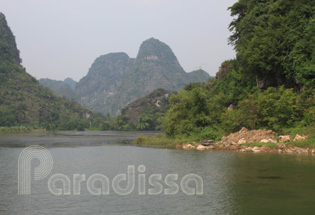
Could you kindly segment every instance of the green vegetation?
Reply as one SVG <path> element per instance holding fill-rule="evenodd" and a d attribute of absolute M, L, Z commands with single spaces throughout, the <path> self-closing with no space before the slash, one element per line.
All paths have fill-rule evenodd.
<path fill-rule="evenodd" d="M 58 97 L 47 88 L 43 86 L 33 77 L 26 72 L 25 68 L 22 67 L 18 49 L 17 49 L 14 36 L 8 26 L 4 15 L 0 12 L 0 119 L 1 133 L 30 131 L 36 129 L 43 128 L 54 131 L 60 129 L 74 129 L 81 130 L 92 127 L 92 125 L 101 127 L 96 121 L 99 116 L 84 108 L 75 102 Z"/>
<path fill-rule="evenodd" d="M 69 100 L 75 100 L 76 98 L 75 93 L 69 84 L 68 84 L 63 81 L 59 81 L 48 79 L 39 79 L 39 82 L 43 85 L 50 89 L 52 91 L 58 96 L 63 97 Z M 70 81 L 73 79 L 65 79 Z M 72 86 L 74 86 L 73 84 L 71 81 Z"/>
<path fill-rule="evenodd" d="M 137 99 L 129 104 L 122 110 L 122 114 L 116 117 L 110 118 L 108 115 L 106 123 L 105 121 L 102 128 L 104 130 L 135 130 L 148 131 L 161 130 L 161 119 L 169 108 L 169 97 L 175 92 L 171 92 L 164 89 L 156 89 L 151 93 L 146 96 Z"/>
<path fill-rule="evenodd" d="M 234 45 L 237 55 L 236 59 L 223 62 L 215 80 L 210 80 L 205 84 L 188 86 L 170 98 L 170 108 L 163 119 L 162 127 L 168 137 L 175 139 L 181 136 L 185 138 L 191 138 L 195 140 L 204 139 L 218 139 L 222 136 L 239 130 L 243 127 L 251 129 L 271 129 L 278 132 L 283 133 L 300 128 L 304 131 L 315 125 L 315 106 L 314 102 L 315 92 L 315 24 L 315 1 L 295 1 L 277 0 L 279 1 L 264 0 L 259 2 L 252 0 L 241 0 L 230 8 L 232 16 L 236 17 L 229 27 L 232 32 L 230 43 Z M 315 141 L 311 133 L 306 132 L 311 138 L 303 144 L 311 147 Z M 288 144 L 301 145 L 297 142 Z"/>
<path fill-rule="evenodd" d="M 134 145 L 135 144 L 143 146 L 147 146 L 161 148 L 174 148 L 177 143 L 182 143 L 187 142 L 187 143 L 195 141 L 195 139 L 182 136 L 180 136 L 172 138 L 167 136 L 163 134 L 158 134 L 160 135 L 150 136 L 140 136 L 134 141 Z"/>

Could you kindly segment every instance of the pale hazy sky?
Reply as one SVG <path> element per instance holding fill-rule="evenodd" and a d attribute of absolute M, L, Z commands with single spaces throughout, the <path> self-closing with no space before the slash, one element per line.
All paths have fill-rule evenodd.
<path fill-rule="evenodd" d="M 0 11 L 5 14 L 9 25 L 15 36 L 26 71 L 37 78 L 48 78 L 60 80 L 70 77 L 77 81 L 86 75 L 91 65 L 98 56 L 113 52 L 124 52 L 134 59 L 142 42 L 152 37 L 161 40 L 171 47 L 185 71 L 190 72 L 200 67 L 212 75 L 216 73 L 222 61 L 236 57 L 232 47 L 228 45 L 227 40 L 230 34 L 228 26 L 232 19 L 227 8 L 234 4 L 237 0 L 0 0 Z"/>

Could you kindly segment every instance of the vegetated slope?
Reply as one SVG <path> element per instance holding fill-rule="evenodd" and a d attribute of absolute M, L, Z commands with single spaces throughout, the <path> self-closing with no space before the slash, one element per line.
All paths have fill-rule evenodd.
<path fill-rule="evenodd" d="M 163 122 L 164 131 L 170 136 L 190 136 L 200 139 L 214 139 L 228 133 L 238 131 L 243 127 L 250 129 L 268 128 L 278 132 L 285 130 L 307 128 L 303 130 L 313 131 L 315 123 L 315 93 L 315 1 L 273 1 L 239 0 L 230 9 L 231 15 L 235 17 L 229 26 L 232 33 L 230 43 L 234 45 L 237 55 L 236 59 L 223 62 L 215 80 L 211 80 L 205 85 L 197 86 L 181 91 L 170 100 L 170 107 Z M 315 139 L 314 133 L 308 132 L 311 138 Z"/>
<path fill-rule="evenodd" d="M 95 60 L 88 73 L 85 77 L 80 80 L 76 87 L 76 93 L 78 97 L 78 102 L 84 106 L 103 113 L 109 113 L 113 115 L 119 114 L 121 109 L 134 100 L 139 97 L 144 96 L 156 89 L 163 88 L 167 90 L 176 91 L 181 89 L 188 83 L 198 81 L 205 81 L 210 77 L 206 72 L 201 72 L 186 73 L 180 65 L 176 57 L 170 47 L 157 39 L 152 38 L 143 42 L 140 48 L 136 59 L 129 58 L 127 54 L 123 53 L 114 53 L 101 56 Z"/>
<path fill-rule="evenodd" d="M 117 125 L 116 129 L 121 130 L 160 130 L 161 121 L 158 120 L 165 114 L 169 107 L 169 97 L 175 93 L 164 89 L 159 88 L 147 95 L 139 98 L 129 104 L 121 111 L 123 113 L 116 118 Z"/>
<path fill-rule="evenodd" d="M 47 88 L 43 86 L 33 77 L 27 73 L 21 65 L 21 61 L 14 37 L 8 25 L 4 14 L 0 13 L 0 126 L 9 126 L 25 124 L 31 124 L 35 126 L 55 127 L 67 122 L 78 120 L 90 117 L 92 113 L 75 102 L 58 97 Z"/>
<path fill-rule="evenodd" d="M 69 85 L 63 81 L 59 81 L 50 79 L 46 78 L 48 79 L 39 79 L 39 82 L 43 85 L 47 87 L 51 90 L 58 96 L 63 97 L 69 100 L 73 100 L 77 97 L 75 97 L 75 93 L 72 89 L 70 85 Z"/>

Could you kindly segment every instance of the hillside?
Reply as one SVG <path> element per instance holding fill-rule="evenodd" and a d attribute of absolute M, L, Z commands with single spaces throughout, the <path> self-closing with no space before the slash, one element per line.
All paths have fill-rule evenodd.
<path fill-rule="evenodd" d="M 124 106 L 125 103 L 123 99 L 120 95 L 119 86 L 120 88 L 125 77 L 127 73 L 129 73 L 131 68 L 134 63 L 134 59 L 129 58 L 128 54 L 122 53 L 109 53 L 111 54 L 104 55 L 97 58 L 89 70 L 88 74 L 84 77 L 77 83 L 75 91 L 78 97 L 78 102 L 84 106 L 90 109 L 103 113 L 110 113 L 113 115 Z"/>
<path fill-rule="evenodd" d="M 53 80 L 46 78 L 48 79 L 39 79 L 39 82 L 46 87 L 47 87 L 51 90 L 58 96 L 63 97 L 69 100 L 73 100 L 77 97 L 75 97 L 75 93 L 69 84 L 68 85 L 65 81 L 61 81 Z M 72 85 L 73 87 L 76 85 Z"/>
<path fill-rule="evenodd" d="M 161 130 L 161 123 L 160 118 L 166 113 L 169 108 L 169 97 L 175 93 L 161 88 L 158 88 L 149 94 L 143 97 L 141 97 L 132 102 L 122 109 L 122 114 L 116 118 L 116 125 L 114 125 L 114 129 L 119 130 Z"/>
<path fill-rule="evenodd" d="M 240 0 L 228 8 L 234 18 L 229 27 L 232 33 L 229 39 L 230 44 L 234 45 L 237 55 L 236 59 L 224 61 L 217 74 L 215 79 L 210 80 L 204 85 L 191 86 L 181 91 L 170 99 L 170 109 L 165 115 L 162 126 L 166 134 L 171 137 L 184 136 L 199 140 L 206 139 L 219 139 L 223 136 L 232 132 L 240 131 L 243 127 L 254 130 L 259 129 L 270 129 L 279 133 L 284 133 L 296 135 L 298 131 L 310 137 L 308 144 L 313 147 L 315 138 L 314 132 L 315 118 L 315 39 L 315 1 L 270 1 Z"/>
<path fill-rule="evenodd" d="M 0 13 L 0 126 L 28 125 L 39 126 L 49 128 L 57 127 L 63 125 L 72 121 L 76 121 L 86 119 L 92 116 L 92 113 L 75 102 L 58 97 L 47 88 L 43 86 L 33 77 L 27 73 L 25 69 L 20 65 L 21 61 L 14 37 L 8 25 L 4 14 Z"/>
<path fill-rule="evenodd" d="M 126 53 L 113 53 L 101 56 L 94 61 L 87 75 L 80 80 L 76 87 L 77 101 L 84 106 L 92 110 L 98 111 L 105 114 L 118 115 L 125 106 L 139 97 L 144 96 L 159 88 L 163 88 L 172 91 L 177 91 L 181 89 L 187 84 L 191 82 L 201 81 L 205 81 L 210 77 L 208 73 L 204 72 L 198 72 L 186 73 L 180 65 L 175 55 L 169 46 L 156 39 L 152 38 L 142 42 L 136 59 L 130 58 Z"/>

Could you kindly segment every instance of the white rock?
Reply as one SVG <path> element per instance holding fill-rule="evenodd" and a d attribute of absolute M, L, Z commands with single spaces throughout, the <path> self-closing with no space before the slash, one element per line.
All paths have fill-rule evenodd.
<path fill-rule="evenodd" d="M 191 150 L 196 148 L 196 147 L 190 144 L 184 144 L 183 147 L 184 150 Z"/>
<path fill-rule="evenodd" d="M 201 145 L 198 145 L 196 149 L 200 151 L 206 150 L 208 148 L 204 146 L 200 144 Z"/>
<path fill-rule="evenodd" d="M 238 141 L 238 145 L 241 145 L 247 143 L 246 139 L 244 138 L 243 138 Z"/>
<path fill-rule="evenodd" d="M 283 136 L 279 136 L 279 141 L 280 143 L 285 142 L 289 142 L 291 139 L 290 135 L 287 135 Z"/>

